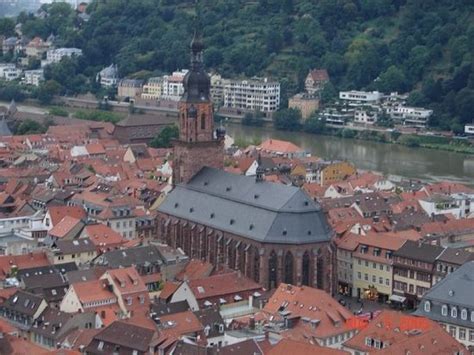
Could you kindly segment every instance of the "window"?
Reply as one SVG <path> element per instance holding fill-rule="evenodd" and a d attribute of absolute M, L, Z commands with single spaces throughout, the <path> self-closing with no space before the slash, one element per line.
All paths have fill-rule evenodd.
<path fill-rule="evenodd" d="M 448 308 L 447 305 L 443 305 L 441 309 L 441 313 L 443 316 L 447 316 L 448 312 Z"/>
<path fill-rule="evenodd" d="M 429 301 L 425 301 L 424 306 L 424 311 L 426 312 L 430 312 L 431 308 L 431 305 Z"/>
<path fill-rule="evenodd" d="M 388 287 L 390 285 L 390 281 L 387 277 L 385 280 L 385 283 Z"/>
<path fill-rule="evenodd" d="M 368 281 L 368 275 L 366 272 L 364 275 L 364 280 L 367 281 Z"/>
<path fill-rule="evenodd" d="M 368 266 L 368 261 L 366 260 L 365 262 L 365 266 L 368 267 L 369 265 Z"/>
<path fill-rule="evenodd" d="M 357 275 L 357 277 L 359 280 L 362 279 L 361 274 L 361 272 L 358 272 Z"/>
<path fill-rule="evenodd" d="M 205 114 L 202 114 L 201 117 L 201 128 L 203 131 L 206 127 L 206 118 Z"/>
<path fill-rule="evenodd" d="M 451 326 L 450 324 L 449 328 L 449 332 L 452 337 L 456 337 L 456 333 L 457 329 L 455 326 Z"/>
<path fill-rule="evenodd" d="M 383 264 L 379 264 L 379 269 L 383 271 L 384 267 Z"/>
<path fill-rule="evenodd" d="M 360 259 L 356 260 L 358 261 L 358 265 L 361 265 L 361 260 Z"/>
<path fill-rule="evenodd" d="M 452 307 L 451 310 L 451 317 L 453 318 L 457 318 L 457 309 L 456 307 Z"/>
<path fill-rule="evenodd" d="M 132 298 L 130 297 L 127 298 L 127 303 L 128 305 L 132 305 Z"/>
<path fill-rule="evenodd" d="M 376 268 L 376 263 L 373 263 L 372 266 L 375 270 Z"/>
<path fill-rule="evenodd" d="M 474 340 L 474 330 L 469 330 L 469 341 L 473 342 Z"/>
<path fill-rule="evenodd" d="M 376 276 L 374 275 L 372 275 L 372 282 L 375 283 L 376 281 Z"/>
<path fill-rule="evenodd" d="M 382 284 L 383 284 L 383 277 L 379 277 L 379 283 Z"/>
<path fill-rule="evenodd" d="M 471 311 L 470 318 L 471 322 L 474 322 L 474 311 Z"/>
<path fill-rule="evenodd" d="M 465 340 L 466 338 L 466 329 L 464 328 L 459 328 L 459 339 L 461 340 Z"/>
<path fill-rule="evenodd" d="M 467 315 L 468 313 L 466 309 L 462 309 L 461 314 L 461 319 L 463 320 L 467 320 Z"/>

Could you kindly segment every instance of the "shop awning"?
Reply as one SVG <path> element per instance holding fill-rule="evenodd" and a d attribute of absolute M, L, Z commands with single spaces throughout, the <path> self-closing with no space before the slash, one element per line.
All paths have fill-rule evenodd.
<path fill-rule="evenodd" d="M 393 294 L 393 295 L 390 296 L 389 300 L 392 301 L 401 303 L 405 302 L 406 298 L 406 297 Z"/>

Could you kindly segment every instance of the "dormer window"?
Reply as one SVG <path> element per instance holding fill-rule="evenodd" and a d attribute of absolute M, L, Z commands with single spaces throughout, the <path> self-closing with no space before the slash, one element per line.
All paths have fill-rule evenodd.
<path fill-rule="evenodd" d="M 461 319 L 463 320 L 467 320 L 468 313 L 466 309 L 462 309 L 461 314 Z"/>
<path fill-rule="evenodd" d="M 430 312 L 431 310 L 431 305 L 430 301 L 425 301 L 424 306 L 424 311 L 426 312 Z"/>
<path fill-rule="evenodd" d="M 451 310 L 451 317 L 453 318 L 457 318 L 457 307 L 452 307 Z"/>
<path fill-rule="evenodd" d="M 448 312 L 448 308 L 447 305 L 443 305 L 441 309 L 441 313 L 443 316 L 447 316 Z"/>

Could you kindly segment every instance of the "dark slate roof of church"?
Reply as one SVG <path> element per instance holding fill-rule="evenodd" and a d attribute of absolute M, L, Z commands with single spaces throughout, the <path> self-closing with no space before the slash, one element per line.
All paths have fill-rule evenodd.
<path fill-rule="evenodd" d="M 12 133 L 9 128 L 5 119 L 1 118 L 0 119 L 0 136 L 11 136 L 12 134 Z"/>
<path fill-rule="evenodd" d="M 161 212 L 213 228 L 249 238 L 258 242 L 292 244 L 303 244 L 329 241 L 332 231 L 327 222 L 320 206 L 315 202 L 301 189 L 268 182 L 256 182 L 255 178 L 232 174 L 216 169 L 205 167 L 197 173 L 189 183 L 176 186 L 159 208 Z"/>

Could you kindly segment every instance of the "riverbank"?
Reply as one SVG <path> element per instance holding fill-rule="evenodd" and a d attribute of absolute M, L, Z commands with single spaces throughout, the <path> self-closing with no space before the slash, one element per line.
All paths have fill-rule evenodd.
<path fill-rule="evenodd" d="M 461 153 L 445 150 L 438 150 L 421 147 L 414 148 L 403 144 L 389 144 L 372 140 L 354 139 L 328 135 L 311 134 L 303 132 L 295 132 L 279 131 L 269 127 L 253 127 L 234 124 L 226 124 L 227 131 L 236 141 L 256 143 L 272 138 L 290 141 L 316 156 L 329 160 L 346 160 L 352 162 L 358 169 L 380 172 L 388 176 L 401 177 L 426 181 L 450 180 L 474 186 L 474 155 Z"/>
<path fill-rule="evenodd" d="M 412 148 L 422 147 L 422 148 L 474 155 L 474 146 L 473 142 L 466 139 L 437 135 L 419 134 L 408 133 L 394 129 L 383 129 L 379 128 L 375 129 L 367 127 L 360 127 L 356 128 L 352 127 L 340 127 L 325 125 L 327 126 L 315 127 L 313 130 L 304 128 L 298 131 L 291 132 L 303 132 L 307 134 L 313 134 L 336 137 L 346 139 L 352 139 L 382 143 L 395 144 L 403 145 Z M 264 127 L 274 129 L 273 124 L 265 124 Z M 255 126 L 246 126 L 250 128 Z M 289 132 L 283 130 L 280 132 Z"/>

